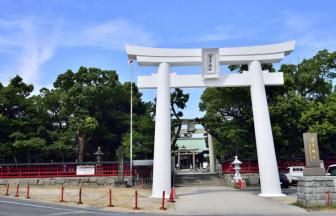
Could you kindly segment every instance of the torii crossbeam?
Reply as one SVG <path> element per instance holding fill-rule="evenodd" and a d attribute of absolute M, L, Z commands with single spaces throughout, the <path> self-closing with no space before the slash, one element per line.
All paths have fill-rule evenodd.
<path fill-rule="evenodd" d="M 261 66 L 262 63 L 273 63 L 280 62 L 283 58 L 294 50 L 295 41 L 291 41 L 282 43 L 258 46 L 228 48 L 208 49 L 174 49 L 142 47 L 126 45 L 126 49 L 129 59 L 136 60 L 140 66 L 158 66 L 158 72 L 149 76 L 138 76 L 138 88 L 157 88 L 154 151 L 153 178 L 152 197 L 160 197 L 163 191 L 170 191 L 171 185 L 171 135 L 170 131 L 171 127 L 170 110 L 170 88 L 184 87 L 188 88 L 205 87 L 238 87 L 249 86 L 251 91 L 252 104 L 257 150 L 260 175 L 261 191 L 260 196 L 274 197 L 279 196 L 284 196 L 281 191 L 277 163 L 266 95 L 265 86 L 270 86 L 283 85 L 284 81 L 282 72 L 271 73 L 267 71 L 262 71 Z M 178 75 L 170 72 L 170 66 L 198 66 L 202 66 L 202 73 L 193 75 Z M 235 74 L 221 75 L 219 71 L 220 65 L 241 65 L 248 64 L 248 70 L 240 74 Z"/>

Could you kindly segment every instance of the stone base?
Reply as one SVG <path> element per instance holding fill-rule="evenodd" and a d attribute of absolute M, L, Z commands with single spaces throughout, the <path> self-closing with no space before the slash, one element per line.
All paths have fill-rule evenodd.
<path fill-rule="evenodd" d="M 303 175 L 306 176 L 325 176 L 325 170 L 323 168 L 319 167 L 306 167 L 305 166 Z"/>
<path fill-rule="evenodd" d="M 286 195 L 281 193 L 277 194 L 265 194 L 261 193 L 259 194 L 258 195 L 258 196 L 263 197 L 286 197 Z"/>
<path fill-rule="evenodd" d="M 241 175 L 242 179 L 245 180 L 247 186 L 256 186 L 260 184 L 259 179 L 259 173 L 244 173 L 242 174 Z M 224 174 L 224 181 L 226 186 L 228 186 L 232 187 L 233 177 L 234 179 L 234 174 Z"/>
<path fill-rule="evenodd" d="M 298 203 L 306 207 L 322 207 L 328 205 L 328 193 L 330 193 L 330 205 L 336 205 L 336 176 L 304 176 L 299 179 L 298 184 L 297 199 Z"/>

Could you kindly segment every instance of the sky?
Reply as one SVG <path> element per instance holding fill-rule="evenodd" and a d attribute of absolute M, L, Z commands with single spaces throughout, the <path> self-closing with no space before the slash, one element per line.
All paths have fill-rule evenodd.
<path fill-rule="evenodd" d="M 10 79 L 17 74 L 24 78 L 24 82 L 35 85 L 35 94 L 43 87 L 51 88 L 58 75 L 69 69 L 77 71 L 80 66 L 93 67 L 109 70 L 116 70 L 122 82 L 136 79 L 136 75 L 149 75 L 157 71 L 155 67 L 140 67 L 133 63 L 133 76 L 131 76 L 124 45 L 129 44 L 144 46 L 176 48 L 194 48 L 227 47 L 258 45 L 276 43 L 291 40 L 296 40 L 296 47 L 294 52 L 285 58 L 281 63 L 296 63 L 301 60 L 313 56 L 318 50 L 325 49 L 336 51 L 336 1 L 330 0 L 319 1 L 299 0 L 283 0 L 279 1 L 259 0 L 250 1 L 246 0 L 225 1 L 183 0 L 169 0 L 164 1 L 154 0 L 129 1 L 91 0 L 0 0 L 0 82 L 6 85 Z M 190 94 L 190 99 L 184 112 L 184 118 L 194 118 L 203 116 L 198 107 L 203 89 L 183 89 Z M 177 67 L 172 70 L 178 74 L 193 73 L 200 73 L 200 67 Z M 155 97 L 155 90 L 142 90 L 144 101 L 150 101 Z M 228 69 L 223 68 L 222 74 Z M 275 67 L 280 68 L 278 63 Z"/>

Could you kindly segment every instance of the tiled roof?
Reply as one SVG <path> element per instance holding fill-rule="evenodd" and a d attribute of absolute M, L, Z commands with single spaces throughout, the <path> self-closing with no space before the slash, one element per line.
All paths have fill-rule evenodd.
<path fill-rule="evenodd" d="M 198 152 L 201 152 L 205 150 L 209 150 L 208 149 L 206 145 L 206 142 L 204 138 L 178 138 L 176 144 L 178 147 L 178 149 L 198 149 Z"/>

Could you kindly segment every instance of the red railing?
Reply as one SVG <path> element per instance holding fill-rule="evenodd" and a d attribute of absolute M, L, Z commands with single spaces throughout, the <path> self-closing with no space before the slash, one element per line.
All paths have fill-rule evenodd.
<path fill-rule="evenodd" d="M 240 173 L 258 173 L 259 171 L 258 162 L 255 160 L 242 160 L 241 168 Z M 291 166 L 305 166 L 305 162 L 302 160 L 279 160 L 278 163 L 278 167 L 279 171 L 284 172 L 286 172 L 288 167 Z M 225 173 L 234 173 L 234 171 L 233 167 L 231 163 L 233 161 L 223 161 L 222 164 L 222 172 Z M 328 159 L 329 160 L 324 160 L 323 159 L 325 168 L 332 164 L 336 164 L 336 160 L 332 160 Z"/>
<path fill-rule="evenodd" d="M 112 162 L 111 163 L 97 164 L 87 163 L 81 164 L 71 163 L 57 164 L 53 163 L 39 164 L 15 164 L 17 165 L 10 164 L 6 164 L 0 165 L 0 178 L 41 178 L 58 177 L 93 176 L 118 176 L 118 164 Z M 152 173 L 152 166 L 133 166 L 132 172 L 133 176 L 144 178 L 151 177 Z M 76 175 L 76 169 L 78 165 L 90 165 L 94 166 L 94 175 Z M 130 169 L 129 164 L 124 164 L 123 175 L 126 176 L 130 176 Z"/>

